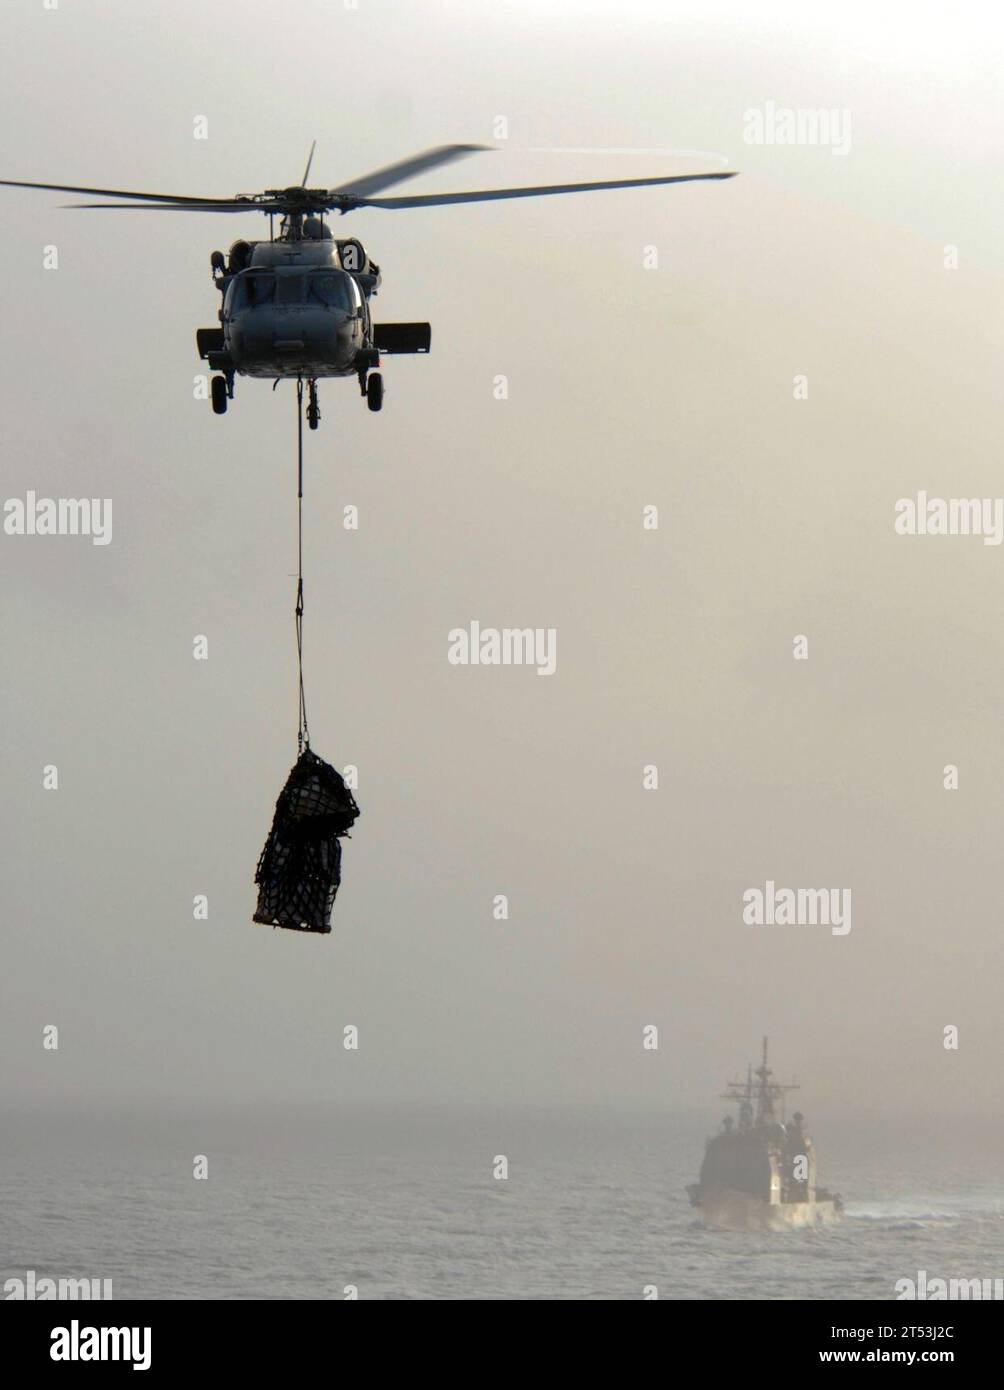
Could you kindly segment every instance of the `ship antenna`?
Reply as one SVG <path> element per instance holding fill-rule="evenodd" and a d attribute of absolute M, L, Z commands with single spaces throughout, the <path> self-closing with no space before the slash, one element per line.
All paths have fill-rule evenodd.
<path fill-rule="evenodd" d="M 762 1057 L 761 1066 L 757 1071 L 758 1083 L 756 1123 L 758 1127 L 766 1123 L 769 1119 L 773 1119 L 773 1097 L 769 1083 L 770 1070 L 767 1065 L 768 1049 L 768 1040 L 765 1035 L 762 1039 Z"/>

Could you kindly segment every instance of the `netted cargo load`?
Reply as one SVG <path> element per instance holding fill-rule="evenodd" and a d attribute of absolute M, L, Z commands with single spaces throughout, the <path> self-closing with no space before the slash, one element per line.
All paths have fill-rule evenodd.
<path fill-rule="evenodd" d="M 255 880 L 260 888 L 254 922 L 301 931 L 329 933 L 331 912 L 340 882 L 341 852 L 339 838 L 348 834 L 360 810 L 339 772 L 305 746 L 293 768 L 278 799 L 272 827 L 258 863 Z"/>

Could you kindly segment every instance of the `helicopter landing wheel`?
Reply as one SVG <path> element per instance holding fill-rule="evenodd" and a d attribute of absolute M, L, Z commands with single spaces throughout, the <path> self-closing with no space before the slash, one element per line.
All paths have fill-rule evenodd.
<path fill-rule="evenodd" d="M 219 415 L 226 413 L 228 404 L 228 394 L 226 378 L 219 374 L 211 379 L 211 396 L 213 412 Z"/>
<path fill-rule="evenodd" d="M 309 399 L 306 414 L 309 428 L 312 430 L 317 430 L 321 417 L 317 397 L 316 384 L 312 380 L 309 384 Z"/>
<path fill-rule="evenodd" d="M 377 372 L 371 372 L 368 377 L 366 392 L 368 408 L 373 412 L 377 412 L 381 410 L 383 402 L 383 382 L 382 375 Z"/>

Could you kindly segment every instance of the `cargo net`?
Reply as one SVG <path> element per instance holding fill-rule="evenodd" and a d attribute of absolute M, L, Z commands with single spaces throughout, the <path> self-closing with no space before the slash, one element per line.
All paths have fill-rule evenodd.
<path fill-rule="evenodd" d="M 302 751 L 278 799 L 272 827 L 258 863 L 255 880 L 260 887 L 254 922 L 308 932 L 329 933 L 331 912 L 340 882 L 341 848 L 338 837 L 347 835 L 360 810 L 338 771 L 307 748 Z"/>

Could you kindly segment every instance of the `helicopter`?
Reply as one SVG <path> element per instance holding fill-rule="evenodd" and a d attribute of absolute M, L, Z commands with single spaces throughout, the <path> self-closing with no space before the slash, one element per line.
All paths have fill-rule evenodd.
<path fill-rule="evenodd" d="M 307 425 L 316 430 L 320 419 L 316 382 L 322 378 L 355 377 L 370 412 L 380 412 L 384 400 L 381 355 L 429 353 L 432 329 L 428 323 L 373 323 L 370 302 L 381 284 L 381 271 L 358 238 L 336 239 L 325 219 L 330 212 L 342 215 L 364 208 L 397 210 L 578 192 L 732 178 L 735 170 L 691 174 L 386 197 L 375 195 L 416 175 L 494 147 L 474 144 L 442 144 L 327 189 L 306 187 L 317 142 L 313 142 L 300 184 L 227 199 L 4 180 L 0 186 L 70 193 L 119 200 L 64 205 L 82 209 L 118 209 L 226 214 L 256 212 L 269 216 L 269 240 L 234 240 L 227 254 L 215 249 L 210 258 L 213 282 L 221 297 L 218 327 L 197 329 L 196 348 L 211 370 L 210 397 L 214 413 L 224 415 L 233 396 L 236 376 L 305 382 L 308 388 Z"/>

